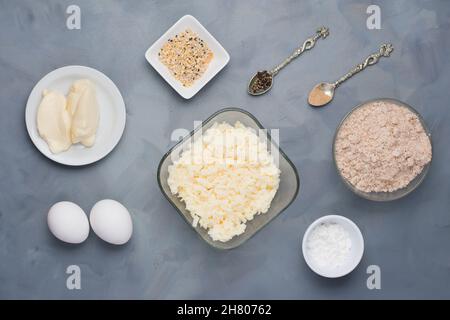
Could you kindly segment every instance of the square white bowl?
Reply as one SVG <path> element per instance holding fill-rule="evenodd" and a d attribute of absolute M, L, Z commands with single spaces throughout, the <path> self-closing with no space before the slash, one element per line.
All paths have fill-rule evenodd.
<path fill-rule="evenodd" d="M 230 57 L 226 50 L 219 43 L 203 26 L 197 19 L 190 15 L 185 15 L 180 19 L 165 33 L 146 51 L 145 56 L 147 60 L 152 66 L 172 87 L 176 91 L 185 99 L 190 99 L 218 73 L 229 62 Z M 159 59 L 158 54 L 163 45 L 171 38 L 187 29 L 189 29 L 197 34 L 208 46 L 214 54 L 213 58 L 209 64 L 204 74 L 189 87 L 185 87 L 177 80 L 173 76 L 168 69 Z"/>

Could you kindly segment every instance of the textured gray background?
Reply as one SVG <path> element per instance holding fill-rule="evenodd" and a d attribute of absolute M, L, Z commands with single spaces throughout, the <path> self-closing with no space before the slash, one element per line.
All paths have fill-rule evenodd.
<path fill-rule="evenodd" d="M 450 173 L 449 124 L 450 76 L 450 1 L 376 1 L 382 8 L 382 30 L 367 30 L 365 8 L 374 1 L 84 1 L 14 1 L 0 0 L 0 298 L 356 298 L 450 298 Z M 301 191 L 292 206 L 239 249 L 224 252 L 216 251 L 203 242 L 162 196 L 156 182 L 156 170 L 160 158 L 172 145 L 170 134 L 174 128 L 192 129 L 194 120 L 202 120 L 224 106 L 242 107 L 251 112 L 268 128 L 280 128 L 280 145 L 301 172 Z M 373 203 L 354 196 L 339 180 L 331 160 L 331 143 L 336 126 L 347 112 L 362 101 L 377 97 L 394 97 L 409 103 L 422 113 L 433 135 L 434 159 L 429 175 L 420 188 L 406 198 L 390 203 Z M 81 168 L 70 168 L 53 163 L 40 154 L 31 143 L 24 125 L 25 104 L 32 87 L 42 76 L 56 68 L 76 64 L 97 68 L 110 77 L 122 92 L 127 108 L 127 126 L 121 142 L 109 156 L 96 164 Z M 185 101 L 175 93 L 144 59 L 144 51 L 178 19 L 187 13 L 197 17 L 228 51 L 231 57 L 230 64 L 192 100 Z M 329 213 L 343 214 L 360 225 L 366 241 L 366 251 L 361 264 L 350 276 L 336 280 L 323 279 L 310 272 L 301 255 L 299 240 L 308 225 L 318 217 Z M 88 211 L 101 198 L 114 198 L 124 203 L 132 213 L 135 230 L 132 240 L 126 246 L 116 247 L 105 244 L 92 233 L 84 244 L 76 246 L 65 245 L 52 237 L 46 226 L 46 211 L 55 201 L 72 200 Z M 281 72 L 271 93 L 258 99 L 248 96 L 245 91 L 248 79 L 255 70 L 275 65 L 323 23 L 331 28 L 331 36 Z M 395 53 L 341 86 L 332 104 L 322 109 L 313 109 L 305 104 L 307 93 L 316 82 L 336 79 L 385 41 L 393 42 Z M 65 9 L 70 4 L 78 4 L 82 11 L 82 30 L 67 31 Z M 82 272 L 82 290 L 67 291 L 65 268 L 71 264 L 80 265 Z M 368 290 L 366 269 L 369 264 L 378 264 L 382 271 L 382 290 Z"/>

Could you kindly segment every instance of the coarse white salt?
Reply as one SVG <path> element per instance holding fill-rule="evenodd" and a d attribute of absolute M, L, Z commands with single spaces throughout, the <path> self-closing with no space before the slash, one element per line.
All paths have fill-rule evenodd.
<path fill-rule="evenodd" d="M 308 254 L 314 264 L 321 268 L 326 268 L 335 269 L 344 265 L 349 260 L 352 244 L 349 233 L 340 224 L 329 222 L 325 223 L 322 223 L 314 228 L 309 235 L 307 242 L 307 246 Z"/>

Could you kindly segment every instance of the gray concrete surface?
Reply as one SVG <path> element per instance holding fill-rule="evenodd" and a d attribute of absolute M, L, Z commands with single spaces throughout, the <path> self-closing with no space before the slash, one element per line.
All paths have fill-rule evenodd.
<path fill-rule="evenodd" d="M 382 30 L 366 29 L 366 8 L 373 1 L 270 1 L 266 0 L 224 1 L 92 1 L 83 0 L 56 1 L 0 1 L 0 298 L 213 298 L 450 298 L 450 150 L 448 140 L 450 136 L 449 102 L 450 98 L 450 1 L 376 1 L 382 9 Z M 290 208 L 243 246 L 231 251 L 216 251 L 203 242 L 162 196 L 156 182 L 156 169 L 161 156 L 174 144 L 169 137 L 175 128 L 192 129 L 194 120 L 201 120 L 225 106 L 241 107 L 251 112 L 268 128 L 280 128 L 280 145 L 300 171 L 302 181 L 300 194 Z M 377 97 L 393 97 L 411 104 L 423 115 L 433 135 L 434 159 L 428 176 L 420 188 L 406 198 L 390 203 L 373 203 L 354 196 L 339 180 L 332 163 L 331 146 L 334 131 L 343 116 L 356 104 Z M 31 143 L 24 125 L 25 104 L 32 87 L 45 74 L 58 67 L 75 64 L 90 66 L 107 74 L 119 87 L 127 105 L 127 127 L 120 144 L 106 159 L 87 167 L 73 168 L 58 165 L 43 157 Z M 144 59 L 144 51 L 178 19 L 185 14 L 193 14 L 231 54 L 230 64 L 192 100 L 185 101 L 175 93 Z M 365 237 L 366 251 L 360 266 L 348 277 L 332 280 L 320 278 L 310 271 L 301 256 L 299 241 L 308 225 L 318 217 L 329 213 L 346 215 L 359 225 Z M 101 198 L 114 198 L 124 203 L 132 212 L 135 230 L 132 241 L 122 247 L 113 247 L 104 243 L 92 233 L 84 244 L 77 246 L 66 245 L 53 238 L 46 225 L 46 212 L 55 201 L 72 200 L 88 211 Z M 255 70 L 273 66 L 287 55 L 319 26 L 324 24 L 330 27 L 331 36 L 281 72 L 272 91 L 264 97 L 252 98 L 245 93 L 247 81 Z M 395 54 L 341 86 L 332 104 L 322 109 L 312 109 L 305 103 L 308 90 L 317 82 L 336 79 L 386 41 L 393 42 Z M 82 29 L 77 31 L 67 31 L 65 10 L 70 3 L 80 5 L 82 14 Z M 72 264 L 81 266 L 81 290 L 67 290 L 65 268 Z M 379 264 L 382 274 L 382 290 L 367 290 L 366 267 Z"/>

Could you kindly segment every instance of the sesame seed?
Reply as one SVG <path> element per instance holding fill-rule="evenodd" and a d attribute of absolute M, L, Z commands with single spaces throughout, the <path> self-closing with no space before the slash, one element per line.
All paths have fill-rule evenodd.
<path fill-rule="evenodd" d="M 181 82 L 184 87 L 190 87 L 195 81 L 201 77 L 208 67 L 209 64 L 213 58 L 213 53 L 209 48 L 206 43 L 190 30 L 188 29 L 175 36 L 176 40 L 168 39 L 168 42 L 163 46 L 158 54 L 160 60 L 169 70 L 176 79 Z"/>

